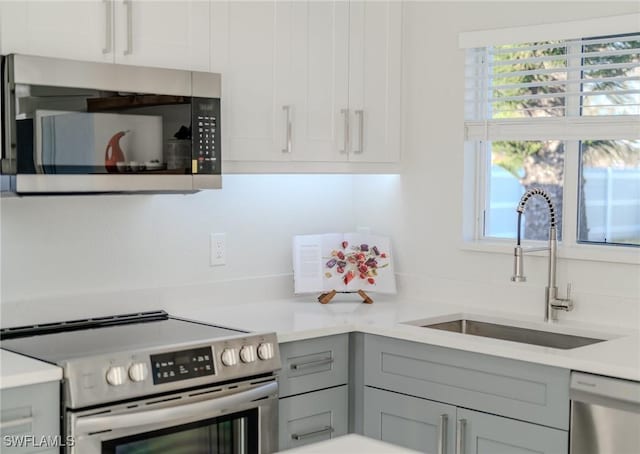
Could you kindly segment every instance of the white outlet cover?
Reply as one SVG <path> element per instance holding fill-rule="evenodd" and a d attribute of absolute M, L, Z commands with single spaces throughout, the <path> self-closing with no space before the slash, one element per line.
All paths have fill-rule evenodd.
<path fill-rule="evenodd" d="M 220 266 L 226 264 L 226 233 L 210 233 L 210 266 Z"/>

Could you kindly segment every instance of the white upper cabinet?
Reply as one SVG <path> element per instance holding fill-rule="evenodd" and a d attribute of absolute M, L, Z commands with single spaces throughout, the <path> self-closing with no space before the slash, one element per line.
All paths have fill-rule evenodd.
<path fill-rule="evenodd" d="M 290 159 L 293 153 L 291 119 L 294 112 L 291 84 L 292 2 L 264 1 L 258 2 L 216 1 L 211 4 L 212 46 L 212 71 L 222 73 L 222 120 L 221 124 L 224 156 L 224 160 L 251 161 L 278 161 Z"/>
<path fill-rule="evenodd" d="M 292 121 L 293 135 L 292 159 L 300 161 L 346 161 L 348 157 L 348 127 L 347 123 L 349 95 L 348 77 L 349 71 L 349 4 L 341 1 L 308 2 L 296 2 L 293 7 L 292 75 L 293 105 Z"/>
<path fill-rule="evenodd" d="M 114 0 L 114 38 L 115 63 L 205 71 L 209 71 L 210 45 L 209 26 L 210 3 L 206 1 L 161 1 L 139 0 Z"/>
<path fill-rule="evenodd" d="M 398 163 L 400 150 L 402 6 L 399 2 L 327 1 L 267 2 L 213 2 L 212 7 L 212 70 L 223 73 L 223 138 L 226 161 L 272 162 L 293 161 L 299 164 L 267 168 L 276 171 L 309 171 L 332 168 L 324 166 L 309 167 L 309 163 Z M 246 171 L 246 167 L 232 167 L 233 171 Z M 354 168 L 340 167 L 340 171 L 348 171 Z"/>
<path fill-rule="evenodd" d="M 398 2 L 372 2 L 356 1 L 350 3 L 349 79 L 350 141 L 349 157 L 350 161 L 369 162 L 391 162 L 398 161 L 400 157 L 401 135 L 401 78 L 402 56 L 402 5 Z"/>
<path fill-rule="evenodd" d="M 206 71 L 210 69 L 209 1 L 95 0 L 71 1 L 23 1 L 0 1 L 0 31 L 3 54 L 18 53 L 90 61 L 107 62 Z"/>
<path fill-rule="evenodd" d="M 0 1 L 0 29 L 2 48 L 2 54 L 17 53 L 91 61 L 99 61 L 113 62 L 112 32 L 113 28 L 112 2 L 108 0 L 66 1 L 26 1 Z"/>

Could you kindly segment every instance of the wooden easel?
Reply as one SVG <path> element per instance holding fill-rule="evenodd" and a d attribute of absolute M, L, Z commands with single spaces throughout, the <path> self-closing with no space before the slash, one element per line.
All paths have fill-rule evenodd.
<path fill-rule="evenodd" d="M 358 290 L 357 292 L 340 292 L 333 290 L 327 293 L 323 293 L 318 297 L 318 301 L 322 304 L 327 304 L 335 297 L 337 293 L 349 294 L 353 293 L 357 293 L 363 300 L 362 302 L 368 304 L 372 304 L 373 300 L 362 290 Z"/>

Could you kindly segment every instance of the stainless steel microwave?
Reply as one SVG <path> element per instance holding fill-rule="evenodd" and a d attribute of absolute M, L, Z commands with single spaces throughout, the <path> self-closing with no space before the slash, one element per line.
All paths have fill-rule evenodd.
<path fill-rule="evenodd" d="M 221 187 L 220 75 L 211 73 L 65 60 L 23 55 L 2 56 L 2 144 L 1 169 L 3 189 L 22 194 L 98 193 L 118 192 L 190 192 Z"/>

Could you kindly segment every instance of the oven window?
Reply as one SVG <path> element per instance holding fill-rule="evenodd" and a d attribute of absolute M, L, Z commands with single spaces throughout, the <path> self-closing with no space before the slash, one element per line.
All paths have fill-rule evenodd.
<path fill-rule="evenodd" d="M 216 418 L 139 434 L 103 442 L 102 447 L 102 454 L 160 454 L 164 453 L 179 454 L 225 454 L 258 453 L 259 434 L 258 429 L 258 408 Z"/>

